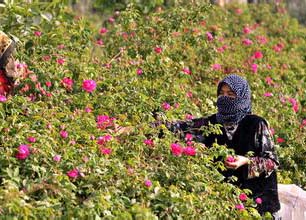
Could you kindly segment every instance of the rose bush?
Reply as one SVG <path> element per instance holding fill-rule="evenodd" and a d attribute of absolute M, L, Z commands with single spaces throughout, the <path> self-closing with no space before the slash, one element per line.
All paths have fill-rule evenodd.
<path fill-rule="evenodd" d="M 260 219 L 255 209 L 256 205 L 261 203 L 261 197 L 254 201 L 248 196 L 250 192 L 243 192 L 229 183 L 222 182 L 223 176 L 217 171 L 225 168 L 222 162 L 214 162 L 216 158 L 234 154 L 224 146 L 216 145 L 210 149 L 187 138 L 183 140 L 169 132 L 163 125 L 152 127 L 155 111 L 162 112 L 162 120 L 188 119 L 215 113 L 216 84 L 226 74 L 234 72 L 246 77 L 251 85 L 254 112 L 268 119 L 275 139 L 277 148 L 281 162 L 279 182 L 306 185 L 305 148 L 305 102 L 305 70 L 306 28 L 301 26 L 284 12 L 281 5 L 272 6 L 266 5 L 230 6 L 226 9 L 196 3 L 182 7 L 171 8 L 143 16 L 135 9 L 130 7 L 100 25 L 96 18 L 79 17 L 63 1 L 51 3 L 27 3 L 1 4 L 1 28 L 15 38 L 18 46 L 16 55 L 20 62 L 17 66 L 24 74 L 17 87 L 14 96 L 1 98 L 0 107 L 0 164 L 0 213 L 3 217 L 30 218 L 58 218 L 153 219 Z M 132 130 L 128 134 L 120 133 L 116 126 L 131 126 Z M 220 132 L 218 125 L 203 129 L 203 133 Z M 164 138 L 158 138 L 162 129 Z"/>

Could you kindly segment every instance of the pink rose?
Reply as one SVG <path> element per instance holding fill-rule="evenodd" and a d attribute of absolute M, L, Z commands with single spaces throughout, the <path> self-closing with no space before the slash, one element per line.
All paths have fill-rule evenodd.
<path fill-rule="evenodd" d="M 276 140 L 277 143 L 284 143 L 285 141 L 286 140 L 280 137 L 279 136 Z"/>
<path fill-rule="evenodd" d="M 89 93 L 93 92 L 96 88 L 96 82 L 93 80 L 84 80 L 82 86 L 83 90 L 84 90 Z"/>
<path fill-rule="evenodd" d="M 42 34 L 43 33 L 39 31 L 35 31 L 34 34 L 36 37 L 40 37 Z"/>
<path fill-rule="evenodd" d="M 184 67 L 182 70 L 183 73 L 187 75 L 191 75 L 191 71 L 188 67 Z"/>
<path fill-rule="evenodd" d="M 73 169 L 67 172 L 67 176 L 71 179 L 75 179 L 79 176 L 79 172 L 78 169 L 74 168 L 76 169 Z"/>
<path fill-rule="evenodd" d="M 108 32 L 107 28 L 103 27 L 99 30 L 99 33 L 103 35 L 104 34 Z"/>
<path fill-rule="evenodd" d="M 187 141 L 191 141 L 193 139 L 193 135 L 189 133 L 188 132 L 185 136 L 185 140 Z"/>
<path fill-rule="evenodd" d="M 60 136 L 63 138 L 67 138 L 68 136 L 68 132 L 64 130 L 61 130 L 60 132 Z"/>
<path fill-rule="evenodd" d="M 245 45 L 248 46 L 253 44 L 252 40 L 248 39 L 245 39 L 241 42 Z"/>
<path fill-rule="evenodd" d="M 101 153 L 105 155 L 110 155 L 112 153 L 112 149 L 108 148 L 101 147 L 100 150 Z"/>
<path fill-rule="evenodd" d="M 153 140 L 149 139 L 145 139 L 147 140 L 144 140 L 144 144 L 151 147 L 155 145 L 154 144 Z"/>
<path fill-rule="evenodd" d="M 61 155 L 55 155 L 53 158 L 53 159 L 55 162 L 59 162 L 61 159 Z"/>
<path fill-rule="evenodd" d="M 255 52 L 254 52 L 253 56 L 255 59 L 259 59 L 263 58 L 263 56 L 262 52 L 258 51 L 257 51 Z"/>
<path fill-rule="evenodd" d="M 258 65 L 256 64 L 252 64 L 251 67 L 251 69 L 253 73 L 257 73 L 258 69 Z"/>
<path fill-rule="evenodd" d="M 152 186 L 152 182 L 149 180 L 145 180 L 144 185 L 149 188 L 150 187 Z"/>
<path fill-rule="evenodd" d="M 162 104 L 162 109 L 165 109 L 163 110 L 167 111 L 171 109 L 171 105 L 169 103 L 165 102 Z"/>
<path fill-rule="evenodd" d="M 239 199 L 242 201 L 246 201 L 248 197 L 247 196 L 245 193 L 242 193 L 239 195 Z"/>
<path fill-rule="evenodd" d="M 262 204 L 262 199 L 259 197 L 255 199 L 255 202 L 258 204 Z"/>
<path fill-rule="evenodd" d="M 195 148 L 194 148 L 190 146 L 186 147 L 183 149 L 183 154 L 189 156 L 195 156 L 196 155 L 196 151 Z"/>
<path fill-rule="evenodd" d="M 28 146 L 29 145 L 25 145 L 23 144 L 18 147 L 18 151 L 16 155 L 16 158 L 20 160 L 25 160 L 30 154 L 30 150 Z"/>
<path fill-rule="evenodd" d="M 244 27 L 243 29 L 243 33 L 246 34 L 250 34 L 251 33 L 251 29 L 248 27 Z"/>
<path fill-rule="evenodd" d="M 99 39 L 96 41 L 96 43 L 97 45 L 102 46 L 104 44 L 103 40 Z"/>
<path fill-rule="evenodd" d="M 27 140 L 28 142 L 32 143 L 36 142 L 36 138 L 34 137 L 28 137 Z"/>
<path fill-rule="evenodd" d="M 92 111 L 93 110 L 89 107 L 85 107 L 85 112 L 87 113 L 91 113 Z"/>
<path fill-rule="evenodd" d="M 272 97 L 273 95 L 273 93 L 269 92 L 264 93 L 264 96 L 267 97 Z"/>
<path fill-rule="evenodd" d="M 235 157 L 234 157 L 230 155 L 226 157 L 226 161 L 232 163 L 230 162 L 235 162 L 236 161 Z"/>
<path fill-rule="evenodd" d="M 6 102 L 7 100 L 6 96 L 0 95 L 0 102 Z"/>
<path fill-rule="evenodd" d="M 171 151 L 174 156 L 178 156 L 182 155 L 183 151 L 183 149 L 179 144 L 173 143 L 169 146 L 171 147 Z"/>
<path fill-rule="evenodd" d="M 221 70 L 221 65 L 217 63 L 212 65 L 212 69 L 216 71 Z"/>
<path fill-rule="evenodd" d="M 58 58 L 56 61 L 59 65 L 63 65 L 65 63 L 65 59 L 63 58 Z"/>
<path fill-rule="evenodd" d="M 97 144 L 102 145 L 103 145 L 108 142 L 111 141 L 112 137 L 112 136 L 108 134 L 103 136 L 98 137 L 98 139 Z"/>
<path fill-rule="evenodd" d="M 239 210 L 244 210 L 245 209 L 243 204 L 238 204 L 234 206 L 236 207 L 235 208 Z"/>
<path fill-rule="evenodd" d="M 160 53 L 164 50 L 160 47 L 155 47 L 154 50 L 158 55 Z"/>
<path fill-rule="evenodd" d="M 49 81 L 45 82 L 45 84 L 47 87 L 51 87 L 52 85 L 53 84 Z"/>
<path fill-rule="evenodd" d="M 64 87 L 69 90 L 72 90 L 72 85 L 73 87 L 74 82 L 71 78 L 67 77 L 66 77 L 64 78 L 63 78 L 61 82 Z"/>
<path fill-rule="evenodd" d="M 212 41 L 214 38 L 212 34 L 213 33 L 207 32 L 206 33 L 206 37 L 208 41 Z"/>
<path fill-rule="evenodd" d="M 138 68 L 136 71 L 137 75 L 142 75 L 143 71 L 141 68 Z"/>

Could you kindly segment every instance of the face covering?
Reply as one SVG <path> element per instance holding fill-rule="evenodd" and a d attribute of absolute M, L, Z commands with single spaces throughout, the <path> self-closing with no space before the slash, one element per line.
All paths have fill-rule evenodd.
<path fill-rule="evenodd" d="M 217 104 L 218 111 L 216 115 L 217 117 L 217 122 L 222 124 L 227 123 L 239 123 L 247 114 L 251 114 L 251 93 L 249 85 L 247 81 L 241 77 L 235 74 L 231 74 L 224 78 L 223 80 L 219 82 L 217 92 L 218 95 Z M 237 97 L 233 98 L 226 96 L 219 96 L 221 88 L 226 83 L 235 93 Z"/>

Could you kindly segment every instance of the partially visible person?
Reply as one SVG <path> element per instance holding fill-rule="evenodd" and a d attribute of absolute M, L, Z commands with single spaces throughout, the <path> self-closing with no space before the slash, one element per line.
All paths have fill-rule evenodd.
<path fill-rule="evenodd" d="M 229 148 L 234 150 L 235 154 L 233 158 L 223 161 L 227 169 L 223 174 L 227 179 L 233 176 L 237 177 L 236 185 L 242 189 L 250 189 L 254 200 L 261 201 L 257 208 L 261 215 L 268 211 L 272 214 L 274 219 L 282 219 L 278 217 L 280 206 L 278 195 L 276 169 L 280 165 L 275 151 L 273 139 L 271 135 L 267 121 L 261 117 L 251 113 L 251 91 L 248 82 L 243 78 L 232 73 L 219 82 L 217 89 L 217 113 L 210 116 L 185 121 L 165 122 L 168 129 L 174 133 L 178 133 L 183 139 L 188 134 L 193 136 L 193 140 L 199 142 L 204 143 L 207 147 L 211 147 L 216 141 L 219 145 L 225 145 Z M 222 134 L 210 134 L 207 136 L 203 135 L 203 127 L 210 125 L 220 124 L 221 128 Z M 254 155 L 248 156 L 250 151 Z"/>
<path fill-rule="evenodd" d="M 13 55 L 15 47 L 15 42 L 4 33 L 4 32 L 0 31 L 0 95 L 6 96 L 10 94 L 12 94 L 16 78 L 18 78 L 19 74 L 16 68 L 15 61 L 13 57 Z"/>

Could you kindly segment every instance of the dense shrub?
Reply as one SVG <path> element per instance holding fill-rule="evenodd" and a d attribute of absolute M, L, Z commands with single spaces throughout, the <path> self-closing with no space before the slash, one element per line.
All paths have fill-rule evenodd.
<path fill-rule="evenodd" d="M 161 126 L 154 128 L 149 125 L 154 119 L 152 111 L 162 112 L 165 120 L 175 120 L 211 114 L 215 112 L 216 83 L 227 74 L 234 72 L 246 77 L 251 84 L 254 112 L 268 119 L 273 130 L 282 166 L 279 172 L 281 182 L 298 184 L 305 187 L 305 110 L 305 29 L 278 8 L 266 5 L 238 7 L 234 5 L 224 9 L 204 4 L 173 8 L 143 16 L 134 7 L 117 13 L 103 27 L 87 18 L 75 15 L 62 3 L 42 3 L 4 5 L 0 8 L 2 29 L 19 40 L 17 57 L 20 61 L 18 68 L 27 73 L 16 89 L 16 95 L 0 103 L 1 123 L 0 150 L 1 176 L 0 199 L 2 216 L 21 218 L 75 218 L 104 219 L 215 219 L 259 218 L 255 202 L 249 199 L 244 204 L 245 210 L 238 210 L 240 190 L 229 183 L 224 183 L 218 169 L 225 169 L 222 163 L 214 162 L 216 157 L 224 157 L 230 152 L 226 147 L 217 145 L 210 149 L 200 144 L 194 143 L 196 150 L 195 156 L 186 155 L 176 156 L 171 153 L 171 144 L 177 142 L 184 147 L 184 142 Z M 133 127 L 129 134 L 120 134 L 113 124 Z M 218 128 L 207 128 L 206 132 L 218 132 Z M 161 129 L 164 133 L 164 138 L 157 138 Z"/>

